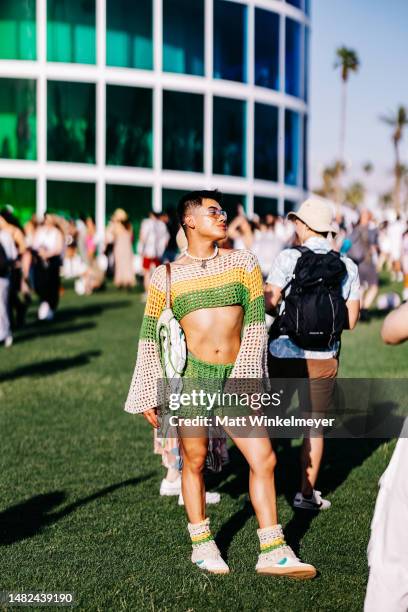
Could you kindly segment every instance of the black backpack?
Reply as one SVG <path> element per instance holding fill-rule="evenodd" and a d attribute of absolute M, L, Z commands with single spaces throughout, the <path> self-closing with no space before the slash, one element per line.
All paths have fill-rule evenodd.
<path fill-rule="evenodd" d="M 4 248 L 2 244 L 0 242 L 0 278 L 4 278 L 8 277 L 11 270 L 11 266 Z"/>
<path fill-rule="evenodd" d="M 276 338 L 282 335 L 288 335 L 296 345 L 304 349 L 313 350 L 326 350 L 332 348 L 333 344 L 339 339 L 347 321 L 347 309 L 342 293 L 341 283 L 347 273 L 346 265 L 341 259 L 339 253 L 332 251 L 323 254 L 314 252 L 306 247 L 294 247 L 302 253 L 296 263 L 292 279 L 282 290 L 282 296 L 285 302 L 284 311 L 273 323 L 270 334 L 271 338 Z M 290 286 L 290 291 L 287 296 L 287 291 Z"/>

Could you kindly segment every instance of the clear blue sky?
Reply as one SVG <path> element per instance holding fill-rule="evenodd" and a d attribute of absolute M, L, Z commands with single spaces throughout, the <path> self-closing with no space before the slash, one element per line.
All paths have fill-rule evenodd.
<path fill-rule="evenodd" d="M 375 172 L 370 181 L 371 188 L 377 192 L 385 192 L 390 186 L 390 172 L 393 162 L 393 152 L 390 136 L 390 128 L 380 122 L 378 116 L 396 109 L 400 103 L 408 107 L 408 0 L 312 0 L 312 26 L 310 87 L 311 91 L 310 103 L 311 115 L 310 140 L 310 188 L 316 187 L 319 183 L 321 168 L 334 160 L 338 154 L 340 113 L 340 73 L 334 70 L 335 50 L 342 45 L 355 49 L 359 56 L 361 63 L 359 72 L 350 76 L 348 91 L 348 113 L 345 156 L 351 167 L 349 179 L 360 176 L 362 162 L 371 161 L 375 167 Z M 408 164 L 408 126 L 401 149 L 403 162 Z"/>

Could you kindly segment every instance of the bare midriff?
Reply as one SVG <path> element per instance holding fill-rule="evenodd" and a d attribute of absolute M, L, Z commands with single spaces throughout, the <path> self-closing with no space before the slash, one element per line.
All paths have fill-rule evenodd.
<path fill-rule="evenodd" d="M 229 364 L 234 363 L 238 354 L 240 347 L 243 318 L 243 308 L 239 305 L 198 309 L 183 317 L 180 323 L 185 333 L 188 351 L 192 353 L 197 358 L 212 364 Z"/>

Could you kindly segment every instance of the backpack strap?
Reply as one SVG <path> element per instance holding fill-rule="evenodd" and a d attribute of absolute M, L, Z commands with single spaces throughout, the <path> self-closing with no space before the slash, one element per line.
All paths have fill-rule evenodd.
<path fill-rule="evenodd" d="M 296 261 L 295 269 L 294 270 L 291 278 L 285 286 L 281 290 L 283 294 L 285 294 L 287 289 L 292 284 L 294 277 L 295 279 L 294 273 L 297 265 L 300 258 Z M 311 250 L 307 247 L 300 245 L 292 247 L 291 248 L 296 250 L 300 252 L 301 256 L 306 253 L 310 251 Z"/>
<path fill-rule="evenodd" d="M 171 307 L 171 298 L 170 294 L 171 286 L 171 270 L 170 263 L 165 263 L 166 269 L 166 307 L 167 309 Z"/>

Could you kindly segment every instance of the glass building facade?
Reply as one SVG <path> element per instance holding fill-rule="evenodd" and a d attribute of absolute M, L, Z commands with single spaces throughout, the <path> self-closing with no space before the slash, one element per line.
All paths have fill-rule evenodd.
<path fill-rule="evenodd" d="M 41 216 L 47 209 L 68 215 L 92 214 L 100 230 L 115 208 L 126 208 L 136 228 L 149 209 L 159 210 L 174 206 L 184 191 L 201 188 L 217 188 L 225 194 L 224 206 L 232 216 L 241 202 L 249 214 L 278 213 L 294 208 L 307 194 L 307 151 L 310 0 L 281 0 L 269 8 L 265 0 L 0 0 L 0 206 L 10 204 L 24 221 L 35 211 Z"/>

